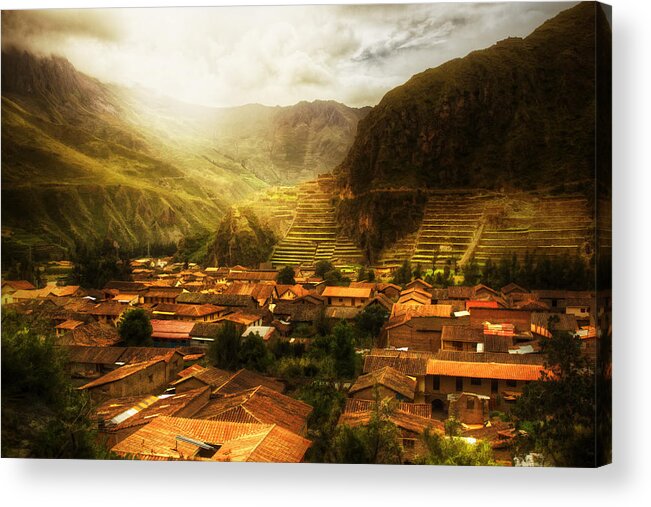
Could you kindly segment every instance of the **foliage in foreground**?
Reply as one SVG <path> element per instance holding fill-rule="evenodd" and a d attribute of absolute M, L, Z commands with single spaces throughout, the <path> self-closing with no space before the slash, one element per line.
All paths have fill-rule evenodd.
<path fill-rule="evenodd" d="M 545 365 L 547 371 L 541 374 L 541 379 L 526 385 L 513 410 L 519 428 L 525 430 L 528 436 L 520 440 L 518 446 L 518 455 L 523 456 L 531 452 L 537 452 L 542 454 L 546 463 L 554 466 L 577 467 L 588 467 L 595 466 L 595 382 L 594 372 L 581 352 L 581 339 L 568 333 L 556 333 L 544 343 Z"/>
<path fill-rule="evenodd" d="M 153 328 L 151 324 L 150 319 L 146 312 L 141 308 L 134 308 L 124 313 L 118 324 L 118 333 L 127 346 L 151 346 L 153 343 L 152 337 Z"/>
<path fill-rule="evenodd" d="M 87 396 L 73 388 L 65 371 L 65 356 L 62 350 L 55 346 L 53 334 L 44 322 L 13 313 L 2 312 L 2 457 L 63 458 L 74 459 L 104 459 L 111 456 L 96 442 L 97 435 L 90 418 L 91 404 Z"/>

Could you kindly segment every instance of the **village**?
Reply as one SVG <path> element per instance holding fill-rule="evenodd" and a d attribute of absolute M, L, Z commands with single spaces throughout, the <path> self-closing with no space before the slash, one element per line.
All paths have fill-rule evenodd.
<path fill-rule="evenodd" d="M 539 380 L 547 368 L 541 346 L 557 331 L 580 337 L 582 354 L 593 364 L 597 358 L 599 317 L 611 304 L 609 293 L 600 294 L 599 302 L 590 291 L 538 290 L 513 283 L 495 289 L 482 284 L 438 287 L 410 275 L 407 283 L 393 283 L 389 269 L 370 282 L 363 269 L 344 284 L 324 280 L 323 271 L 332 265 L 255 269 L 242 266 L 204 267 L 167 258 L 133 259 L 130 281 L 110 281 L 103 287 L 91 289 L 51 282 L 40 290 L 27 281 L 2 281 L 2 314 L 10 312 L 46 321 L 67 357 L 66 372 L 76 389 L 89 397 L 93 405 L 92 418 L 100 443 L 116 457 L 146 460 L 185 460 L 299 462 L 324 459 L 314 449 L 332 442 L 314 442 L 324 432 L 313 427 L 325 418 L 302 394 L 329 379 L 340 399 L 328 408 L 335 414 L 334 429 L 364 427 L 381 413 L 398 431 L 400 463 L 417 463 L 426 451 L 426 435 L 434 434 L 489 448 L 493 465 L 534 465 L 535 455 L 525 462 L 514 455 L 518 433 L 509 414 L 527 384 Z M 126 316 L 135 311 L 145 315 L 152 328 L 146 347 L 127 344 L 119 330 Z M 218 363 L 220 342 L 230 332 L 251 346 L 248 363 Z M 337 344 L 324 346 L 324 335 L 353 337 L 348 357 Z"/>

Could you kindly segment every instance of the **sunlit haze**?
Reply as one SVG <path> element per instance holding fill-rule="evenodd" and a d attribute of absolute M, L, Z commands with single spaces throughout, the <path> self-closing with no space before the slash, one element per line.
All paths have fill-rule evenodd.
<path fill-rule="evenodd" d="M 544 21 L 573 4 L 563 3 L 440 4 L 392 5 L 180 8 L 138 9 L 66 9 L 46 11 L 4 11 L 2 19 L 2 45 L 26 48 L 39 54 L 55 54 L 66 57 L 80 70 L 103 81 L 130 86 L 140 86 L 186 102 L 218 106 L 233 106 L 249 103 L 288 105 L 303 100 L 332 99 L 354 106 L 375 105 L 389 89 L 404 82 L 414 74 L 493 43 L 508 36 L 525 36 Z"/>

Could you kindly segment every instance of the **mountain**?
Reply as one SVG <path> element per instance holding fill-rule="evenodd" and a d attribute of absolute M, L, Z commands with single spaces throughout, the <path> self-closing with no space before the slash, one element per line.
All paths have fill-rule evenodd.
<path fill-rule="evenodd" d="M 601 99 L 608 98 L 610 67 L 611 29 L 600 6 L 587 1 L 565 11 L 545 23 L 525 38 L 508 38 L 486 49 L 477 51 L 416 75 L 404 84 L 388 92 L 359 124 L 357 136 L 347 156 L 335 171 L 341 195 L 338 214 L 342 227 L 368 249 L 377 250 L 393 237 L 408 232 L 411 222 L 416 223 L 425 201 L 418 191 L 425 189 L 449 189 L 472 188 L 541 190 L 548 186 L 569 185 L 586 188 L 594 178 L 595 163 L 596 103 L 595 56 L 598 50 L 604 94 Z M 599 135 L 608 138 L 609 117 L 600 118 Z M 605 150 L 602 163 L 607 163 L 609 150 Z M 417 218 L 403 222 L 405 216 Z"/>
<path fill-rule="evenodd" d="M 9 50 L 2 52 L 2 234 L 5 260 L 14 254 L 23 255 L 29 249 L 38 257 L 61 258 L 77 243 L 95 244 L 107 237 L 126 248 L 176 244 L 181 238 L 215 231 L 228 206 L 247 198 L 270 184 L 289 183 L 308 178 L 341 162 L 354 137 L 357 122 L 367 111 L 332 102 L 301 103 L 290 107 L 245 106 L 237 108 L 212 108 L 186 104 L 139 89 L 133 89 L 102 83 L 77 71 L 66 59 L 59 57 L 37 57 L 25 51 Z"/>

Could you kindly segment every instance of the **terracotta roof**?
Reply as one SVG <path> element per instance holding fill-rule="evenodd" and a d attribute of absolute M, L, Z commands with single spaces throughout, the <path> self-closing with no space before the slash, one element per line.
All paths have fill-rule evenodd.
<path fill-rule="evenodd" d="M 450 317 L 452 314 L 452 308 L 450 305 L 426 304 L 415 306 L 399 303 L 394 303 L 392 316 L 400 316 L 406 314 L 415 317 Z"/>
<path fill-rule="evenodd" d="M 352 288 L 368 288 L 372 290 L 374 290 L 377 288 L 377 284 L 375 282 L 359 281 L 352 281 L 354 282 L 350 282 L 349 287 Z"/>
<path fill-rule="evenodd" d="M 249 326 L 244 331 L 241 336 L 246 337 L 254 334 L 258 334 L 264 341 L 268 341 L 272 337 L 276 330 L 273 326 Z"/>
<path fill-rule="evenodd" d="M 325 310 L 326 317 L 333 319 L 338 319 L 351 320 L 355 318 L 360 312 L 362 308 L 354 307 L 337 307 L 333 306 L 331 307 L 327 307 Z"/>
<path fill-rule="evenodd" d="M 198 364 L 193 364 L 184 369 L 180 371 L 177 375 L 179 378 L 183 378 L 191 376 L 202 371 L 206 369 L 205 367 Z"/>
<path fill-rule="evenodd" d="M 419 278 L 412 281 L 405 285 L 408 288 L 416 286 L 422 286 L 428 289 L 432 289 L 432 285 L 422 279 Z"/>
<path fill-rule="evenodd" d="M 171 314 L 176 316 L 191 317 L 202 317 L 215 314 L 223 311 L 227 308 L 221 306 L 217 306 L 210 304 L 189 304 L 167 303 L 159 303 L 154 307 L 153 312 L 155 314 Z"/>
<path fill-rule="evenodd" d="M 427 363 L 427 375 L 433 375 L 467 377 L 494 379 L 512 380 L 531 381 L 539 379 L 542 369 L 541 365 L 519 364 L 487 363 L 477 363 L 453 361 L 445 361 L 434 359 L 430 359 Z"/>
<path fill-rule="evenodd" d="M 527 310 L 542 311 L 549 310 L 549 305 L 543 301 L 536 300 L 530 299 L 514 302 L 512 306 L 515 309 L 523 310 Z"/>
<path fill-rule="evenodd" d="M 241 369 L 230 377 L 228 380 L 214 390 L 214 394 L 221 395 L 234 394 L 244 390 L 262 385 L 268 388 L 282 393 L 285 389 L 285 385 L 278 381 L 255 372 L 245 369 Z"/>
<path fill-rule="evenodd" d="M 350 395 L 359 391 L 374 387 L 376 385 L 380 385 L 398 393 L 410 400 L 414 399 L 416 387 L 416 380 L 397 370 L 387 365 L 386 367 L 372 371 L 366 374 L 359 376 L 349 390 Z"/>
<path fill-rule="evenodd" d="M 368 288 L 354 288 L 346 287 L 330 286 L 325 288 L 325 289 L 321 294 L 322 297 L 352 298 L 371 298 L 372 289 Z"/>
<path fill-rule="evenodd" d="M 311 322 L 317 318 L 322 307 L 320 306 L 308 304 L 289 302 L 276 302 L 272 313 L 277 316 L 285 317 L 289 317 L 292 322 Z"/>
<path fill-rule="evenodd" d="M 118 333 L 117 329 L 113 326 L 108 324 L 97 322 L 92 322 L 87 324 L 83 324 L 76 327 L 68 332 L 57 338 L 57 344 L 62 345 L 94 346 L 103 347 L 111 347 L 121 342 L 121 338 Z"/>
<path fill-rule="evenodd" d="M 60 324 L 55 327 L 55 329 L 68 330 L 73 330 L 78 327 L 84 325 L 84 322 L 76 320 L 66 320 Z"/>
<path fill-rule="evenodd" d="M 138 396 L 123 397 L 110 399 L 97 406 L 91 415 L 91 419 L 96 421 L 97 420 L 109 421 L 115 417 L 135 407 L 142 406 L 147 406 L 150 402 L 158 399 L 157 397 L 149 395 L 136 395 Z"/>
<path fill-rule="evenodd" d="M 448 341 L 475 342 L 479 343 L 484 341 L 484 337 L 483 330 L 479 328 L 472 328 L 469 326 L 452 326 L 446 325 L 442 327 L 441 341 Z"/>
<path fill-rule="evenodd" d="M 235 282 L 226 288 L 226 290 L 222 293 L 230 295 L 244 295 L 251 296 L 258 300 L 266 300 L 272 297 L 276 288 L 276 285 L 267 283 L 247 283 Z M 301 289 L 302 291 L 302 287 L 298 286 Z"/>
<path fill-rule="evenodd" d="M 26 280 L 4 280 L 2 283 L 2 287 L 8 286 L 15 290 L 31 290 L 37 288 L 33 284 Z"/>
<path fill-rule="evenodd" d="M 79 346 L 73 345 L 63 347 L 67 354 L 68 362 L 72 363 L 112 365 L 119 361 L 126 348 L 122 347 Z"/>
<path fill-rule="evenodd" d="M 138 459 L 150 457 L 173 460 L 189 460 L 196 459 L 197 446 L 182 440 L 177 440 L 177 436 L 192 438 L 213 445 L 222 445 L 229 441 L 247 434 L 253 434 L 270 429 L 270 425 L 232 423 L 228 422 L 160 416 L 138 430 L 113 447 L 112 451 L 121 456 L 132 456 Z"/>
<path fill-rule="evenodd" d="M 255 435 L 246 435 L 225 443 L 214 456 L 217 461 L 247 462 L 263 462 L 276 463 L 280 462 L 295 463 L 301 462 L 312 442 L 277 425 L 273 425 L 270 430 L 264 430 Z"/>
<path fill-rule="evenodd" d="M 440 433 L 445 433 L 444 424 L 440 421 L 423 417 L 399 410 L 396 410 L 387 417 L 400 429 L 419 434 L 424 433 L 427 428 Z M 337 424 L 342 425 L 355 426 L 366 425 L 370 422 L 373 412 L 374 411 L 358 412 L 342 413 Z"/>
<path fill-rule="evenodd" d="M 190 332 L 190 337 L 216 338 L 220 330 L 224 327 L 225 323 L 222 321 L 218 322 L 196 322 L 192 328 Z"/>
<path fill-rule="evenodd" d="M 168 363 L 176 352 L 181 355 L 183 354 L 180 349 L 172 348 L 148 347 L 126 347 L 118 360 L 127 364 L 149 360 L 163 356 Z"/>
<path fill-rule="evenodd" d="M 500 289 L 500 292 L 505 295 L 507 295 L 514 292 L 521 293 L 528 293 L 529 291 L 521 286 L 515 283 L 511 282 L 505 286 Z"/>
<path fill-rule="evenodd" d="M 414 352 L 383 349 L 373 349 L 370 353 L 365 356 L 363 369 L 364 373 L 368 373 L 389 366 L 397 370 L 402 373 L 412 376 L 424 376 L 427 372 L 427 362 L 431 354 L 419 352 Z"/>
<path fill-rule="evenodd" d="M 449 286 L 447 289 L 447 297 L 451 299 L 471 299 L 474 295 L 474 288 L 467 286 Z"/>
<path fill-rule="evenodd" d="M 427 305 L 431 304 L 432 299 L 430 294 L 420 290 L 421 289 L 413 288 L 405 291 L 401 292 L 396 304 L 403 304 L 409 301 L 414 301 L 422 305 Z"/>
<path fill-rule="evenodd" d="M 429 419 L 432 417 L 432 407 L 430 403 L 414 403 L 398 402 L 396 405 L 396 410 L 405 412 Z M 353 398 L 347 398 L 343 411 L 344 413 L 365 412 L 373 410 L 375 406 L 375 401 Z"/>
<path fill-rule="evenodd" d="M 189 321 L 167 320 L 151 319 L 151 324 L 153 329 L 152 336 L 153 339 L 190 340 L 190 333 L 196 323 Z"/>
<path fill-rule="evenodd" d="M 261 319 L 260 315 L 238 311 L 239 312 L 232 313 L 225 316 L 220 319 L 220 322 L 229 321 L 246 326 L 250 326 Z"/>
<path fill-rule="evenodd" d="M 176 301 L 177 303 L 188 304 L 212 304 L 217 306 L 234 307 L 249 307 L 254 308 L 258 306 L 256 299 L 249 295 L 223 294 L 212 294 L 187 292 L 179 295 Z"/>
<path fill-rule="evenodd" d="M 226 370 L 222 370 L 212 366 L 209 366 L 196 371 L 190 375 L 186 375 L 180 379 L 173 382 L 172 385 L 179 385 L 187 381 L 192 378 L 197 379 L 213 389 L 222 385 L 233 375 Z"/>
<path fill-rule="evenodd" d="M 544 334 L 537 331 L 537 327 L 543 328 L 545 330 L 549 331 L 550 319 L 556 319 L 553 325 L 553 329 L 560 331 L 576 332 L 579 328 L 576 320 L 576 316 L 571 314 L 565 314 L 549 312 L 533 312 L 531 316 L 532 332 L 538 332 L 538 334 Z"/>
<path fill-rule="evenodd" d="M 465 305 L 466 309 L 469 310 L 473 308 L 499 308 L 498 302 L 490 300 L 466 300 Z"/>
<path fill-rule="evenodd" d="M 311 406 L 263 386 L 259 386 L 236 394 L 228 395 L 212 400 L 194 415 L 195 418 L 239 422 L 256 422 L 266 424 L 274 424 L 299 434 L 306 426 L 308 417 L 313 410 Z"/>
<path fill-rule="evenodd" d="M 362 308 L 366 308 L 374 304 L 378 304 L 387 310 L 390 314 L 395 303 L 384 294 L 378 293 L 374 297 L 364 304 Z"/>
<path fill-rule="evenodd" d="M 183 289 L 176 287 L 150 287 L 143 295 L 144 297 L 153 298 L 175 298 L 183 293 Z"/>
<path fill-rule="evenodd" d="M 519 364 L 542 365 L 544 362 L 544 356 L 535 353 L 527 354 L 512 354 L 505 352 L 500 352 L 486 351 L 482 353 L 478 353 L 473 351 L 463 351 L 441 350 L 432 354 L 430 358 L 446 361 L 471 362 L 490 362 L 506 364 Z M 504 338 L 502 337 L 494 337 L 497 338 Z"/>
<path fill-rule="evenodd" d="M 164 362 L 166 360 L 162 357 L 147 361 L 139 362 L 140 363 L 127 364 L 107 373 L 101 377 L 90 382 L 80 387 L 79 389 L 83 390 L 92 388 L 121 380 L 150 367 L 160 362 Z"/>
<path fill-rule="evenodd" d="M 159 396 L 156 400 L 140 409 L 137 404 L 128 408 L 124 411 L 132 409 L 133 414 L 129 413 L 122 421 L 114 421 L 117 423 L 111 428 L 118 430 L 147 424 L 157 417 L 162 416 L 173 416 L 181 411 L 197 399 L 203 396 L 207 399 L 209 395 L 209 386 L 199 388 L 176 394 L 165 396 Z"/>
<path fill-rule="evenodd" d="M 91 315 L 97 316 L 101 316 L 116 317 L 120 316 L 128 307 L 117 302 L 111 301 L 107 301 L 95 305 L 91 307 L 87 310 L 85 312 Z"/>

